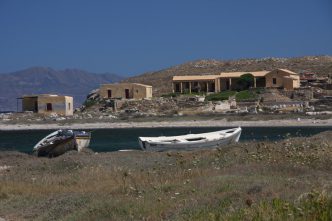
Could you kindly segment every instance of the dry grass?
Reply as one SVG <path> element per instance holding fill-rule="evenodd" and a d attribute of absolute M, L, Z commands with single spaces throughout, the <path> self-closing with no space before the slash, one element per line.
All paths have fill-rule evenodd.
<path fill-rule="evenodd" d="M 332 182 L 332 135 L 330 131 L 311 138 L 296 138 L 273 143 L 266 142 L 238 144 L 215 150 L 188 152 L 149 153 L 145 152 L 119 152 L 98 154 L 71 152 L 54 159 L 37 158 L 19 153 L 1 153 L 0 165 L 13 166 L 8 169 L 0 171 L 0 216 L 10 220 L 268 220 L 331 220 L 332 202 L 331 198 Z"/>

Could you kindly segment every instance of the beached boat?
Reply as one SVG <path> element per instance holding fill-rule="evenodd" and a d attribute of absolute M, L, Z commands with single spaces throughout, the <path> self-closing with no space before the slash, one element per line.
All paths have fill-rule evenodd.
<path fill-rule="evenodd" d="M 89 147 L 90 142 L 91 138 L 91 132 L 81 131 L 74 131 L 76 143 L 77 143 L 77 149 L 79 152 L 83 150 L 85 148 Z"/>
<path fill-rule="evenodd" d="M 139 137 L 139 143 L 140 147 L 144 150 L 153 151 L 178 150 L 188 150 L 204 148 L 218 147 L 232 143 L 238 142 L 241 134 L 242 129 L 239 127 L 237 128 L 229 129 L 212 132 L 207 133 L 195 134 L 191 134 L 176 136 L 171 136 L 149 137 Z"/>
<path fill-rule="evenodd" d="M 58 130 L 53 132 L 45 137 L 36 144 L 33 149 L 33 153 L 39 156 L 55 157 L 60 155 L 70 150 L 76 150 L 80 151 L 83 149 L 88 147 L 90 142 L 91 137 L 91 133 L 83 131 L 63 130 Z"/>

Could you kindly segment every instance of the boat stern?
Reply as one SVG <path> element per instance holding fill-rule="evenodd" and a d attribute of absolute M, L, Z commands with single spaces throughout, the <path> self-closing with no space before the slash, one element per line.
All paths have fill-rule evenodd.
<path fill-rule="evenodd" d="M 142 150 L 146 150 L 146 144 L 144 140 L 140 137 L 138 138 L 139 146 L 140 146 Z"/>
<path fill-rule="evenodd" d="M 84 148 L 88 148 L 90 143 L 91 138 L 91 134 L 90 132 L 80 131 L 79 132 L 75 132 L 75 140 L 77 145 L 77 149 L 79 152 L 83 150 Z"/>
<path fill-rule="evenodd" d="M 241 134 L 242 130 L 241 127 L 240 127 L 236 128 L 236 130 L 234 131 L 235 137 L 234 142 L 239 142 L 239 141 Z"/>

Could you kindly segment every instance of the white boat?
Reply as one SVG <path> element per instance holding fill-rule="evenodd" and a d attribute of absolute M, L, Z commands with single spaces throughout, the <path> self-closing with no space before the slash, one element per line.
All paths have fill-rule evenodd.
<path fill-rule="evenodd" d="M 91 137 L 91 132 L 81 131 L 74 131 L 76 143 L 77 143 L 77 148 L 78 152 L 82 151 L 84 148 L 88 148 L 90 143 Z"/>
<path fill-rule="evenodd" d="M 178 150 L 188 150 L 204 148 L 218 147 L 232 143 L 238 142 L 241 134 L 242 129 L 239 127 L 235 128 L 206 133 L 196 134 L 191 134 L 176 136 L 171 136 L 149 137 L 139 137 L 139 143 L 140 147 L 144 150 L 153 151 Z"/>
<path fill-rule="evenodd" d="M 83 149 L 88 147 L 90 142 L 91 137 L 91 133 L 83 131 L 63 130 L 58 130 L 51 133 L 45 137 L 36 144 L 33 149 L 33 153 L 39 156 L 55 157 L 60 155 L 70 150 L 76 150 L 80 151 Z"/>

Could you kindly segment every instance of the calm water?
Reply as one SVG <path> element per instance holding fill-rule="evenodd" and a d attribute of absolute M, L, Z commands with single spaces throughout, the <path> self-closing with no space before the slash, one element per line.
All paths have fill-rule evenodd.
<path fill-rule="evenodd" d="M 114 151 L 122 149 L 140 149 L 137 140 L 138 136 L 182 135 L 180 134 L 209 132 L 227 128 L 215 127 L 211 127 L 207 128 L 141 128 L 119 129 L 101 129 L 93 131 L 90 146 L 94 151 L 101 152 Z M 269 128 L 257 127 L 244 127 L 239 141 L 266 140 L 278 140 L 282 139 L 286 136 L 310 136 L 328 130 L 332 130 L 332 126 L 330 127 L 273 127 Z M 44 130 L 31 130 L 29 131 L 0 131 L 0 150 L 15 150 L 30 153 L 34 145 L 41 139 L 52 131 Z"/>

